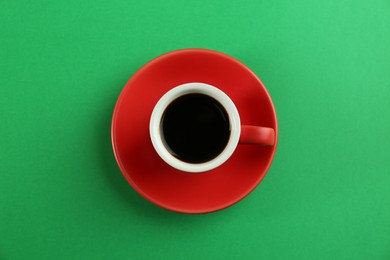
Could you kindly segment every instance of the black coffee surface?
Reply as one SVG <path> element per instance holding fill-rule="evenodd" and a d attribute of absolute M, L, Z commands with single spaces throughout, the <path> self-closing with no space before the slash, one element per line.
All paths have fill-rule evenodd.
<path fill-rule="evenodd" d="M 161 122 L 161 128 L 163 139 L 167 148 L 172 155 L 181 160 L 190 163 L 201 163 L 209 161 L 217 156 L 223 151 L 227 144 L 230 136 L 230 125 L 228 115 L 226 111 L 218 101 L 206 95 L 200 94 L 187 94 L 176 99 L 166 109 Z"/>

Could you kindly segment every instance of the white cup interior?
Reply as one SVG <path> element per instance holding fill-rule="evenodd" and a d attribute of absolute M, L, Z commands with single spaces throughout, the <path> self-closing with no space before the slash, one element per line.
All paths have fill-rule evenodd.
<path fill-rule="evenodd" d="M 150 121 L 150 135 L 152 143 L 156 151 L 159 155 L 166 163 L 175 168 L 182 171 L 196 173 L 211 170 L 223 164 L 233 153 L 239 141 L 241 127 L 240 126 L 240 119 L 238 111 L 233 102 L 224 92 L 217 88 L 208 84 L 195 82 L 180 85 L 172 89 L 162 96 L 155 106 L 152 113 Z M 182 161 L 173 156 L 167 149 L 164 143 L 160 128 L 162 118 L 166 109 L 172 101 L 186 94 L 202 94 L 210 96 L 219 102 L 225 109 L 228 115 L 230 126 L 230 137 L 224 150 L 216 157 L 204 163 L 190 163 Z"/>

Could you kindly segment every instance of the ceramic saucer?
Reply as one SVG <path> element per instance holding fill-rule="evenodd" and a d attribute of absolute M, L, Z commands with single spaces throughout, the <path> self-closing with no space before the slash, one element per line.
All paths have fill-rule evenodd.
<path fill-rule="evenodd" d="M 202 49 L 185 49 L 168 53 L 158 57 L 148 63 L 135 73 L 127 83 L 119 97 L 114 110 L 112 122 L 112 144 L 117 162 L 125 178 L 134 189 L 146 199 L 155 204 L 166 209 L 183 213 L 206 213 L 216 211 L 230 206 L 244 198 L 260 183 L 270 167 L 277 145 L 271 146 L 247 145 L 239 144 L 233 155 L 222 165 L 210 171 L 201 173 L 188 173 L 177 170 L 166 164 L 158 155 L 152 145 L 149 134 L 149 122 L 152 111 L 158 100 L 168 91 L 174 87 L 189 82 L 203 82 L 214 86 L 225 92 L 234 102 L 239 112 L 242 125 L 255 125 L 275 128 L 277 142 L 278 133 L 276 115 L 272 101 L 266 89 L 258 77 L 248 68 L 236 59 L 218 52 Z"/>

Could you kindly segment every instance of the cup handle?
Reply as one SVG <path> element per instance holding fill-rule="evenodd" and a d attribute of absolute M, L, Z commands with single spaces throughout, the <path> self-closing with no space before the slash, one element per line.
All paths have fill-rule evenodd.
<path fill-rule="evenodd" d="M 241 128 L 241 132 L 239 142 L 241 144 L 253 144 L 267 146 L 273 146 L 275 143 L 275 131 L 273 128 L 256 126 L 246 125 L 242 125 Z"/>

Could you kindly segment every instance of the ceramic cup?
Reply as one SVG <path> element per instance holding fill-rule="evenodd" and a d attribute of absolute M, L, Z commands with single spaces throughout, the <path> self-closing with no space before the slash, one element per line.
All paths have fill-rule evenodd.
<path fill-rule="evenodd" d="M 229 96 L 219 89 L 211 85 L 199 82 L 191 82 L 174 87 L 163 95 L 154 107 L 150 120 L 149 128 L 150 136 L 154 149 L 163 160 L 171 166 L 181 171 L 195 173 L 205 172 L 216 168 L 226 162 L 234 152 L 239 144 L 262 145 L 271 146 L 275 144 L 275 130 L 269 127 L 246 125 L 241 125 L 240 115 L 234 103 Z M 168 108 L 182 97 L 194 94 L 208 97 L 221 107 L 226 118 L 227 127 L 229 132 L 222 149 L 218 150 L 218 153 L 211 157 L 209 160 L 195 163 L 184 160 L 173 151 L 167 140 L 166 132 L 164 132 L 165 127 L 169 129 L 170 125 L 164 127 L 164 124 L 186 124 L 188 125 L 179 129 L 185 129 L 189 127 L 198 127 L 191 124 L 192 119 L 191 115 L 182 122 L 163 122 Z M 210 128 L 202 131 L 191 131 L 192 129 L 187 132 L 179 133 L 187 138 L 209 138 L 208 134 L 212 132 L 218 137 L 226 134 L 226 129 L 221 128 L 221 133 L 215 133 L 216 129 L 212 128 L 216 122 L 210 122 Z M 210 152 L 207 150 L 214 150 L 215 147 L 209 146 L 204 148 L 204 153 Z M 194 147 L 187 147 L 188 151 L 193 151 Z M 180 99 L 185 106 L 186 99 Z M 196 149 L 202 149 L 202 147 L 196 147 Z M 219 120 L 217 116 L 215 120 Z"/>

